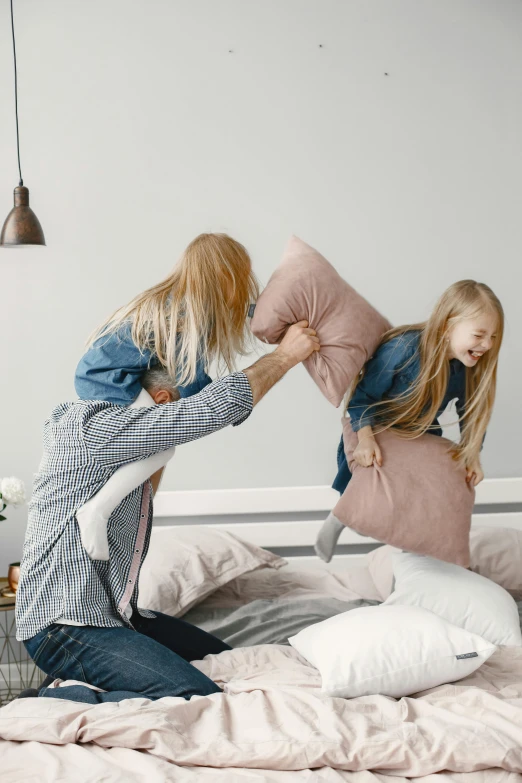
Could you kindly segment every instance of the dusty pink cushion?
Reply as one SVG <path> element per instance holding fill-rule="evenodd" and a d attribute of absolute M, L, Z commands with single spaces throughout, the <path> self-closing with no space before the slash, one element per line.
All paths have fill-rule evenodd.
<path fill-rule="evenodd" d="M 457 466 L 448 452 L 451 442 L 444 438 L 427 433 L 418 438 L 407 440 L 390 431 L 375 435 L 383 456 L 383 466 L 361 467 L 353 461 L 353 452 L 358 442 L 357 436 L 353 431 L 347 417 L 343 422 L 345 451 L 352 478 L 333 511 L 334 515 L 347 526 L 362 534 L 407 551 L 427 555 L 468 568 L 470 559 L 469 536 L 475 492 L 466 482 L 464 469 Z"/>
<path fill-rule="evenodd" d="M 522 600 L 522 531 L 512 528 L 478 527 L 471 532 L 471 569 L 502 586 L 516 597 Z"/>
<path fill-rule="evenodd" d="M 145 609 L 154 609 L 179 618 L 190 609 L 224 585 L 248 572 L 264 567 L 281 568 L 287 561 L 275 554 L 213 526 L 188 526 L 153 527 L 149 549 L 140 574 L 139 587 L 140 606 Z"/>
<path fill-rule="evenodd" d="M 324 395 L 335 407 L 339 406 L 350 384 L 376 349 L 384 332 L 390 328 L 389 322 L 382 316 L 340 276 L 331 264 L 318 252 L 294 235 L 286 246 L 281 263 L 270 279 L 257 303 L 251 325 L 253 333 L 260 339 L 271 344 L 280 342 L 289 325 L 305 319 L 316 330 L 321 343 L 321 349 L 305 362 L 306 368 Z"/>

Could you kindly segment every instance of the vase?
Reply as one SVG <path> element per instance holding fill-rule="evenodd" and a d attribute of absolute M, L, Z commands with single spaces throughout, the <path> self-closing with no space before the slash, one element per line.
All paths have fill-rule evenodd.
<path fill-rule="evenodd" d="M 18 586 L 20 570 L 20 562 L 15 562 L 8 565 L 8 582 L 9 586 L 15 594 Z"/>

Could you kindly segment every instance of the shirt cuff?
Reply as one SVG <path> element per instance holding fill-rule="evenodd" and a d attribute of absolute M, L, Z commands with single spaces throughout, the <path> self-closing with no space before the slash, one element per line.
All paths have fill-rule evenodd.
<path fill-rule="evenodd" d="M 357 432 L 361 429 L 366 426 L 373 426 L 374 422 L 373 418 L 367 416 L 363 417 L 357 419 L 350 416 L 351 426 L 353 432 Z"/>
<path fill-rule="evenodd" d="M 236 372 L 229 376 L 231 383 L 230 396 L 243 411 L 238 419 L 233 424 L 233 426 L 238 426 L 248 419 L 253 409 L 253 396 L 250 384 L 247 377 L 244 372 Z"/>

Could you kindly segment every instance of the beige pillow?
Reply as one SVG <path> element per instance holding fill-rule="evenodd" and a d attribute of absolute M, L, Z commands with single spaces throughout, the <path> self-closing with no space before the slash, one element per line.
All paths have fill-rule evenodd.
<path fill-rule="evenodd" d="M 490 579 L 503 587 L 517 598 L 522 598 L 522 531 L 510 528 L 483 527 L 472 530 L 470 539 L 471 555 L 471 569 L 477 573 Z"/>
<path fill-rule="evenodd" d="M 153 527 L 148 554 L 140 572 L 138 605 L 142 608 L 160 611 L 173 616 L 179 617 L 223 585 L 247 572 L 266 566 L 279 568 L 287 563 L 284 559 L 255 545 L 244 541 L 231 534 L 209 526 Z"/>
<path fill-rule="evenodd" d="M 516 598 L 522 599 L 522 531 L 512 528 L 490 527 L 481 527 L 470 530 L 470 569 L 501 586 Z M 393 578 L 393 556 L 401 550 L 388 545 L 377 547 L 366 556 L 368 570 L 381 599 L 386 600 L 392 592 Z"/>
<path fill-rule="evenodd" d="M 335 407 L 339 406 L 348 388 L 377 347 L 384 332 L 390 328 L 389 322 L 382 316 L 340 276 L 331 264 L 318 252 L 294 235 L 286 246 L 281 263 L 270 279 L 257 303 L 251 325 L 253 333 L 260 339 L 271 344 L 280 343 L 289 325 L 305 319 L 316 330 L 321 343 L 321 350 L 315 353 L 303 364 L 324 395 Z"/>
<path fill-rule="evenodd" d="M 334 515 L 342 522 L 359 533 L 403 549 L 467 567 L 469 563 L 469 535 L 475 492 L 466 482 L 464 469 L 456 465 L 448 451 L 452 443 L 444 438 L 427 433 L 418 438 L 407 440 L 390 431 L 375 435 L 383 456 L 383 466 L 361 467 L 353 461 L 353 452 L 358 442 L 357 436 L 352 430 L 349 418 L 343 421 L 345 451 L 352 477 L 344 493 L 333 510 Z"/>

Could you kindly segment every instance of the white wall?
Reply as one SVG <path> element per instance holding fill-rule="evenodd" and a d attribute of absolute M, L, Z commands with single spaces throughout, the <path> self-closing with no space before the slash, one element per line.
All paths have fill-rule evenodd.
<path fill-rule="evenodd" d="M 503 300 L 508 319 L 496 409 L 484 455 L 487 476 L 522 476 L 520 404 L 521 271 L 522 5 L 514 0 L 343 0 L 147 0 L 19 0 L 15 3 L 19 72 L 22 165 L 32 204 L 44 227 L 48 248 L 0 252 L 2 402 L 0 476 L 15 474 L 30 484 L 41 453 L 41 425 L 54 404 L 74 397 L 73 372 L 87 334 L 115 308 L 168 273 L 184 246 L 200 231 L 225 230 L 247 245 L 261 281 L 266 282 L 292 231 L 322 251 L 345 276 L 395 323 L 425 318 L 439 293 L 454 280 L 470 276 L 488 282 Z M 339 412 L 327 404 L 301 368 L 294 370 L 260 406 L 245 425 L 181 448 L 163 483 L 163 489 L 327 484 L 334 475 Z M 15 148 L 9 2 L 0 3 L 0 221 L 9 210 L 17 177 Z M 27 509 L 19 509 L 0 528 L 0 572 L 20 554 Z"/>

